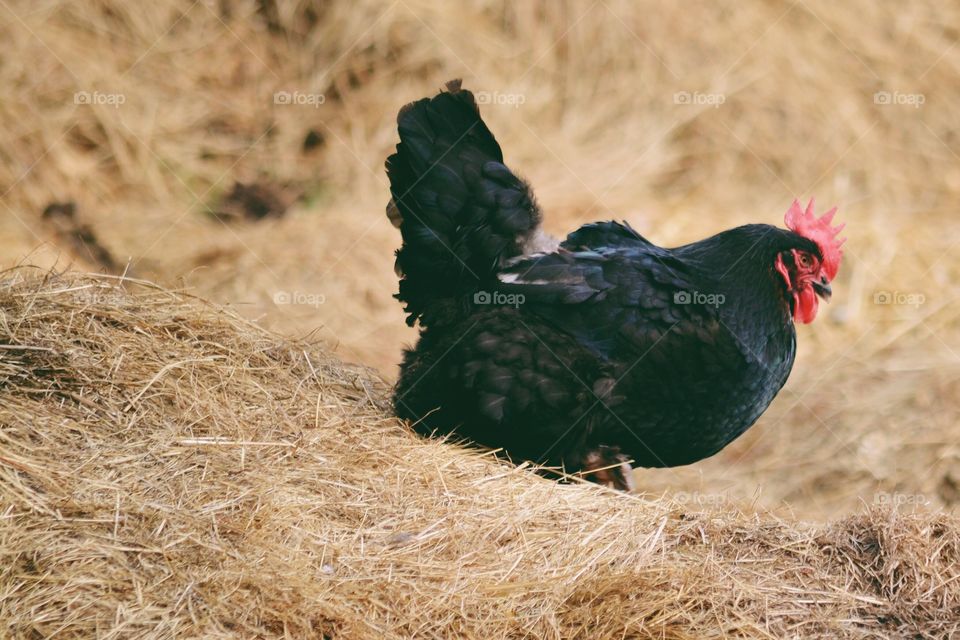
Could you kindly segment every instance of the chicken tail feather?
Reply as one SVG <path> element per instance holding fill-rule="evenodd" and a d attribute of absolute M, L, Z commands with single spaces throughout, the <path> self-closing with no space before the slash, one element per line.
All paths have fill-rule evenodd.
<path fill-rule="evenodd" d="M 405 304 L 408 324 L 428 325 L 457 308 L 467 309 L 473 295 L 495 280 L 495 273 L 505 261 L 522 254 L 541 236 L 538 228 L 542 216 L 529 186 L 504 165 L 501 148 L 481 118 L 472 92 L 462 89 L 460 80 L 453 80 L 441 94 L 405 105 L 398 115 L 399 144 L 386 163 L 392 197 L 386 211 L 392 223 L 400 229 L 403 243 L 396 255 L 396 270 L 400 278 L 398 298 Z"/>

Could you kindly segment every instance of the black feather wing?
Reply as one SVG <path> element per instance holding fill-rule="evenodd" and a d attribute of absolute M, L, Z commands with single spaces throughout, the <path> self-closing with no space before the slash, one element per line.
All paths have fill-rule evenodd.
<path fill-rule="evenodd" d="M 711 296 L 709 285 L 705 286 L 703 275 L 692 271 L 688 265 L 632 233 L 623 236 L 621 246 L 605 246 L 587 250 L 573 251 L 562 249 L 555 253 L 519 261 L 498 273 L 504 292 L 522 296 L 524 310 L 546 319 L 558 328 L 573 335 L 602 358 L 613 361 L 648 352 L 654 344 L 664 341 L 680 354 L 688 342 L 709 344 L 726 343 L 735 346 L 736 340 L 721 321 L 716 296 Z M 609 227 L 605 229 L 589 229 L 590 234 L 615 232 Z M 564 246 L 577 246 L 568 240 Z"/>

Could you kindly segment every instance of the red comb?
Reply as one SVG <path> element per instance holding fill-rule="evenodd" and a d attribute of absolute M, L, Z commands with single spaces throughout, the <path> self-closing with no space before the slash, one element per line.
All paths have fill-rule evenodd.
<path fill-rule="evenodd" d="M 817 244 L 823 257 L 823 268 L 829 280 L 833 280 L 839 268 L 842 256 L 841 246 L 846 239 L 838 239 L 837 236 L 846 224 L 841 224 L 835 227 L 829 226 L 838 208 L 833 207 L 818 219 L 814 214 L 814 200 L 812 197 L 805 211 L 802 210 L 798 200 L 794 200 L 791 206 L 785 214 L 785 224 L 791 230 Z"/>

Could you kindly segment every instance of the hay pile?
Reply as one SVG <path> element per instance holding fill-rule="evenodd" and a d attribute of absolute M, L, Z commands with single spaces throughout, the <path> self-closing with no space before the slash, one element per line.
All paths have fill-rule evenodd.
<path fill-rule="evenodd" d="M 383 384 L 368 371 L 342 364 L 311 344 L 281 339 L 221 309 L 145 283 L 20 269 L 2 274 L 0 302 L 0 635 L 16 637 L 177 637 L 476 638 L 947 637 L 960 632 L 960 522 L 948 515 L 906 514 L 879 508 L 819 527 L 741 510 L 719 503 L 705 509 L 672 498 L 650 501 L 590 486 L 560 485 L 450 444 L 419 440 L 386 414 Z"/>
<path fill-rule="evenodd" d="M 396 142 L 395 114 L 402 103 L 433 93 L 453 76 L 488 98 L 482 114 L 503 145 L 508 163 L 533 183 L 551 231 L 565 232 L 587 221 L 622 217 L 658 243 L 681 244 L 745 222 L 778 223 L 794 196 L 839 205 L 849 242 L 833 300 L 812 326 L 799 328 L 800 353 L 788 386 L 756 426 L 716 457 L 687 469 L 642 472 L 641 486 L 683 491 L 702 503 L 725 495 L 825 521 L 887 499 L 923 502 L 949 512 L 960 504 L 960 345 L 960 217 L 960 130 L 955 110 L 960 101 L 960 6 L 936 0 L 881 4 L 872 0 L 728 3 L 615 0 L 435 2 L 431 0 L 240 0 L 215 2 L 87 0 L 5 1 L 0 6 L 0 224 L 0 268 L 23 264 L 127 272 L 231 306 L 273 331 L 295 335 L 311 334 L 344 360 L 372 365 L 392 379 L 404 343 L 414 340 L 394 299 L 393 255 L 400 237 L 383 214 L 388 191 L 381 164 Z M 251 222 L 232 206 L 268 184 L 263 200 L 272 213 L 294 198 L 286 212 Z M 323 104 L 279 104 L 273 96 L 282 91 L 324 96 Z M 880 292 L 924 297 L 924 304 L 875 304 Z M 725 97 L 720 105 L 675 102 L 681 94 Z M 923 98 L 923 104 L 878 103 L 876 93 Z M 317 304 L 277 304 L 292 294 Z M 97 242 L 78 246 L 78 234 Z"/>

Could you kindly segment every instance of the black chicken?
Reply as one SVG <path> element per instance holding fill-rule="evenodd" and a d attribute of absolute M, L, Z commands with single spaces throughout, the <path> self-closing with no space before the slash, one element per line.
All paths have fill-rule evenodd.
<path fill-rule="evenodd" d="M 386 163 L 393 196 L 387 213 L 402 232 L 403 244 L 397 253 L 398 290 L 411 324 L 420 321 L 419 344 L 405 352 L 394 400 L 396 412 L 425 434 L 452 432 L 510 455 L 590 476 L 593 480 L 625 489 L 631 488 L 629 462 L 648 468 L 685 465 L 713 455 L 749 428 L 769 405 L 787 379 L 795 359 L 795 321 L 812 322 L 817 312 L 818 296 L 829 299 L 842 254 L 837 229 L 830 226 L 835 209 L 816 220 L 812 201 L 804 212 L 795 201 L 785 216 L 787 230 L 763 224 L 745 225 L 672 250 L 655 246 L 626 224 L 611 221 L 585 225 L 556 245 L 539 229 L 541 214 L 529 186 L 503 164 L 502 150 L 480 117 L 473 95 L 454 80 L 441 94 L 406 105 L 398 115 L 400 142 Z"/>

